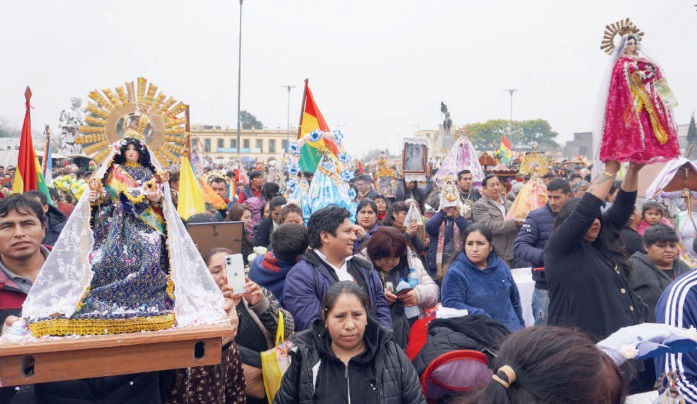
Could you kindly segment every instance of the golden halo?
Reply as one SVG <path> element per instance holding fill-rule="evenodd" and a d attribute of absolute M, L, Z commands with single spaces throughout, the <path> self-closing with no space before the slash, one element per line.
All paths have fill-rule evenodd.
<path fill-rule="evenodd" d="M 614 40 L 615 36 L 619 34 L 622 38 L 628 34 L 635 34 L 639 39 L 643 38 L 644 34 L 629 18 L 624 19 L 611 24 L 606 25 L 603 39 L 600 48 L 607 54 L 611 56 L 615 49 Z"/>
<path fill-rule="evenodd" d="M 548 161 L 544 157 L 537 153 L 530 153 L 523 157 L 521 164 L 519 172 L 524 175 L 531 175 L 544 176 L 548 171 Z"/>
<path fill-rule="evenodd" d="M 185 151 L 186 139 L 185 128 L 187 121 L 185 116 L 176 117 L 186 111 L 186 105 L 160 92 L 156 97 L 158 87 L 141 77 L 137 81 L 137 86 L 132 82 L 115 88 L 115 93 L 110 89 L 96 90 L 89 92 L 89 98 L 96 103 L 89 102 L 86 108 L 87 114 L 85 118 L 86 125 L 80 127 L 76 142 L 83 145 L 83 151 L 99 163 L 103 162 L 110 150 L 110 145 L 122 139 L 127 131 L 134 131 L 143 136 L 158 160 L 166 167 L 177 161 Z M 135 112 L 140 110 L 140 115 Z"/>

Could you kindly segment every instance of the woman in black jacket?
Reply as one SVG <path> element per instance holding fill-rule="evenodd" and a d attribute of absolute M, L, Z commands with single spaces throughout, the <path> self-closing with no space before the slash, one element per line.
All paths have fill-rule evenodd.
<path fill-rule="evenodd" d="M 630 163 L 619 192 L 612 206 L 602 215 L 601 208 L 620 166 L 617 161 L 607 161 L 604 172 L 598 175 L 589 189 L 581 198 L 572 199 L 565 204 L 555 219 L 555 227 L 545 248 L 545 273 L 548 281 L 550 300 L 548 325 L 573 326 L 602 339 L 623 327 L 640 323 L 647 307 L 634 294 L 629 282 L 631 267 L 626 251 L 618 240 L 621 229 L 625 226 L 634 209 L 638 185 L 638 174 L 643 165 Z"/>
<path fill-rule="evenodd" d="M 426 403 L 422 393 L 418 377 L 412 365 L 404 353 L 394 342 L 391 331 L 381 327 L 377 322 L 368 316 L 368 296 L 362 288 L 350 281 L 342 281 L 334 284 L 325 294 L 322 306 L 322 320 L 317 320 L 313 328 L 296 334 L 293 340 L 297 346 L 292 353 L 291 365 L 284 376 L 274 403 L 345 403 L 350 402 L 363 404 L 380 403 Z"/>

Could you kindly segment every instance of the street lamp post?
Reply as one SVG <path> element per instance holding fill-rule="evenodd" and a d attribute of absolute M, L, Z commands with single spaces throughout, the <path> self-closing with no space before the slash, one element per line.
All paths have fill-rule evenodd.
<path fill-rule="evenodd" d="M 510 105 L 510 111 L 509 132 L 509 139 L 512 135 L 513 119 L 513 96 L 514 92 L 519 91 L 516 89 L 505 89 L 505 91 L 509 92 L 511 100 Z"/>
<path fill-rule="evenodd" d="M 289 145 L 290 129 L 290 97 L 291 89 L 296 87 L 297 86 L 285 85 L 281 87 L 287 88 L 288 97 L 287 110 L 287 130 L 286 149 Z"/>
<path fill-rule="evenodd" d="M 241 110 L 240 106 L 241 100 L 241 57 L 242 35 L 242 10 L 243 0 L 239 0 L 240 6 L 240 13 L 239 34 L 238 57 L 238 93 L 237 102 L 238 100 L 237 109 L 237 151 L 239 163 L 241 164 Z"/>

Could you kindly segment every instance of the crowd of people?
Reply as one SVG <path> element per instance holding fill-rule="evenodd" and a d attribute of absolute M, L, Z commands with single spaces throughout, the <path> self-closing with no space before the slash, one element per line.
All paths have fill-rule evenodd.
<path fill-rule="evenodd" d="M 266 180 L 263 172 L 251 171 L 248 185 L 231 183 L 235 175 L 209 175 L 207 184 L 225 203 L 225 209 L 209 208 L 186 221 L 243 221 L 242 252 L 248 271 L 245 293 L 235 295 L 227 281 L 224 259 L 233 252 L 221 245 L 201 257 L 225 299 L 225 309 L 236 337 L 225 342 L 221 366 L 101 378 L 99 384 L 88 381 L 44 383 L 28 388 L 2 388 L 1 402 L 61 402 L 61 396 L 118 402 L 266 402 L 259 354 L 274 347 L 281 316 L 283 333 L 297 345 L 274 401 L 279 403 L 336 402 L 425 403 L 419 379 L 425 371 L 424 354 L 415 366 L 405 352 L 413 349 L 415 324 L 432 319 L 438 307 L 460 310 L 469 317 L 467 329 L 500 333 L 486 344 L 494 377 L 491 384 L 478 386 L 453 401 L 510 402 L 621 402 L 627 393 L 651 390 L 659 374 L 682 367 L 680 377 L 685 386 L 697 385 L 697 356 L 689 355 L 636 363 L 631 371 L 621 370 L 591 344 L 627 326 L 656 321 L 686 328 L 697 323 L 683 305 L 692 304 L 692 267 L 677 257 L 683 236 L 662 204 L 649 200 L 636 209 L 640 164 L 630 164 L 621 181 L 616 180 L 620 165 L 609 160 L 603 173 L 591 181 L 589 173 L 554 170 L 544 178 L 547 203 L 522 220 L 509 218 L 512 204 L 502 179 L 491 173 L 476 187 L 468 169 L 456 174 L 457 197 L 447 199 L 433 183 L 401 180 L 393 197 L 377 194 L 374 177 L 366 173 L 355 177 L 355 220 L 347 209 L 332 205 L 312 212 L 307 222 L 300 204 L 281 195 L 281 185 Z M 148 305 L 160 308 L 162 322 L 172 321 L 172 298 L 167 291 L 166 230 L 143 216 L 163 218 L 164 198 L 158 187 L 142 196 L 116 182 L 118 175 L 138 181 L 168 181 L 174 203 L 177 199 L 179 173 L 162 176 L 150 163 L 147 150 L 138 140 L 129 140 L 102 179 L 103 189 L 87 191 L 93 217 L 108 217 L 107 225 L 92 220 L 95 242 L 91 260 L 95 276 L 76 315 L 88 316 L 95 308 L 117 303 L 137 310 L 142 301 L 130 298 L 141 293 L 143 283 L 149 284 Z M 0 322 L 5 330 L 21 316 L 22 304 L 71 213 L 59 204 L 67 201 L 54 189 L 51 202 L 40 191 L 11 195 L 0 201 Z M 535 286 L 532 298 L 533 325 L 525 322 L 521 296 L 510 269 L 529 266 Z M 117 284 L 127 292 L 116 302 L 109 291 Z M 443 323 L 455 336 L 465 332 L 456 322 Z M 444 339 L 445 352 L 464 348 L 450 339 Z M 568 366 L 569 370 L 550 381 L 549 373 Z M 420 220 L 406 219 L 415 209 Z M 267 250 L 250 256 L 257 246 Z"/>

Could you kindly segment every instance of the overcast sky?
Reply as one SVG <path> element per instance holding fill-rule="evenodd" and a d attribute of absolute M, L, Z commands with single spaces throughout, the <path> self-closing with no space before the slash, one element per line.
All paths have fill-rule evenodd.
<path fill-rule="evenodd" d="M 610 60 L 599 48 L 605 24 L 629 17 L 646 33 L 643 44 L 663 68 L 680 104 L 674 112 L 679 124 L 687 123 L 697 106 L 697 14 L 693 0 L 590 0 L 579 2 L 552 0 L 525 1 L 423 0 L 245 0 L 243 7 L 242 68 L 242 109 L 250 111 L 269 128 L 287 128 L 287 91 L 282 85 L 294 85 L 290 102 L 290 125 L 297 126 L 304 79 L 308 77 L 317 102 L 332 129 L 341 128 L 349 152 L 359 155 L 373 147 L 398 148 L 402 138 L 419 129 L 436 129 L 442 118 L 439 109 L 441 100 L 449 106 L 454 125 L 510 118 L 510 96 L 504 89 L 517 88 L 513 102 L 514 120 L 546 118 L 563 141 L 571 139 L 573 132 L 592 130 L 600 83 Z M 23 91 L 28 83 L 34 92 L 33 127 L 39 131 L 46 122 L 56 128 L 60 111 L 70 105 L 71 96 L 81 96 L 85 106 L 89 90 L 115 87 L 143 75 L 168 95 L 191 105 L 191 122 L 236 127 L 239 0 L 103 0 L 3 1 L 0 29 L 3 56 L 0 69 L 0 118 L 19 127 L 24 116 Z"/>

